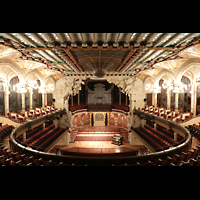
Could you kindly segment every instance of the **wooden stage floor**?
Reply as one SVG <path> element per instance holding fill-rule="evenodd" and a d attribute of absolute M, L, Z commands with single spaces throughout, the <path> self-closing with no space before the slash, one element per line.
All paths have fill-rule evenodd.
<path fill-rule="evenodd" d="M 65 146 L 56 146 L 54 147 L 64 151 L 73 152 L 92 153 L 101 153 L 99 154 L 106 153 L 121 153 L 133 151 L 146 147 L 142 145 L 131 145 L 128 143 L 124 143 L 124 144 L 119 146 L 114 144 L 111 144 L 111 141 L 75 141 L 75 142 Z"/>

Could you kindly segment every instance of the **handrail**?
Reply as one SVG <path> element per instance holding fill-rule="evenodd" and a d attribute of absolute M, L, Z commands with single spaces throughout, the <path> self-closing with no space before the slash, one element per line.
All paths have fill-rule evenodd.
<path fill-rule="evenodd" d="M 57 163 L 62 161 L 70 164 L 74 163 L 80 165 L 110 165 L 114 164 L 115 165 L 127 163 L 130 164 L 134 164 L 137 162 L 144 163 L 148 161 L 148 160 L 155 161 L 159 158 L 163 159 L 167 156 L 171 156 L 176 154 L 180 154 L 181 152 L 186 151 L 190 148 L 191 144 L 191 136 L 188 130 L 183 127 L 179 125 L 161 118 L 136 110 L 135 109 L 133 113 L 141 117 L 145 117 L 147 119 L 152 119 L 156 122 L 172 128 L 172 130 L 177 131 L 185 136 L 185 139 L 183 143 L 175 147 L 166 150 L 145 155 L 137 156 L 131 156 L 129 155 L 121 157 L 96 157 L 82 156 L 78 155 L 76 156 L 58 155 L 35 150 L 29 147 L 26 147 L 20 144 L 16 141 L 16 137 L 31 128 L 39 125 L 43 123 L 49 119 L 54 119 L 58 114 L 62 115 L 65 114 L 65 110 L 61 110 L 54 113 L 39 118 L 30 122 L 24 124 L 18 127 L 11 133 L 10 138 L 11 144 L 11 150 L 16 151 L 20 154 L 25 154 L 28 156 L 33 156 L 36 158 L 42 158 L 46 160 L 52 160 Z"/>

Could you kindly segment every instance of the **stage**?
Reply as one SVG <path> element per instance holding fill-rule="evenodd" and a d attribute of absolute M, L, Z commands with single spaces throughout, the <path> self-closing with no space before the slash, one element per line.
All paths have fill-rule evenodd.
<path fill-rule="evenodd" d="M 122 128 L 111 126 L 104 127 L 98 126 L 100 127 L 85 126 L 87 127 L 80 127 L 78 128 L 78 132 L 76 136 L 75 141 L 71 143 L 68 144 L 70 145 L 56 145 L 53 149 L 57 151 L 60 150 L 64 155 L 87 155 L 91 154 L 101 156 L 114 154 L 121 155 L 125 154 L 134 155 L 136 154 L 138 149 L 145 148 L 145 146 L 141 145 L 131 145 L 128 141 L 128 130 Z M 112 136 L 115 134 L 120 134 L 123 136 L 124 140 L 123 144 L 119 146 L 111 143 L 112 141 Z"/>

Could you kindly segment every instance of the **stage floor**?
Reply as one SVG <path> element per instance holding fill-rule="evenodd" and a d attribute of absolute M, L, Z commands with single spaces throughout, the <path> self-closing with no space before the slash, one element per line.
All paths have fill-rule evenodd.
<path fill-rule="evenodd" d="M 88 126 L 86 127 L 80 127 L 78 130 L 75 141 L 64 146 L 58 145 L 57 145 L 53 148 L 58 149 L 59 149 L 63 151 L 71 152 L 86 153 L 96 153 L 100 154 L 109 153 L 117 153 L 134 152 L 139 149 L 145 148 L 145 146 L 143 145 L 129 145 L 131 144 L 127 141 L 128 137 L 127 135 L 128 133 L 126 129 L 125 134 L 123 128 L 121 129 L 117 127 L 110 126 L 104 127 L 99 126 L 97 127 L 92 127 Z M 119 146 L 111 143 L 112 141 L 112 136 L 117 133 L 120 134 L 124 134 L 123 136 L 126 141 L 124 139 L 123 145 Z"/>
<path fill-rule="evenodd" d="M 73 143 L 69 143 L 69 145 L 63 146 L 55 146 L 55 148 L 58 148 L 62 150 L 66 150 L 74 147 L 87 148 L 117 148 L 117 149 L 122 148 L 129 148 L 133 150 L 137 150 L 141 148 L 142 148 L 146 147 L 142 145 L 131 145 L 128 143 L 124 143 L 124 144 L 119 146 L 114 144 L 111 144 L 111 141 L 76 141 Z"/>

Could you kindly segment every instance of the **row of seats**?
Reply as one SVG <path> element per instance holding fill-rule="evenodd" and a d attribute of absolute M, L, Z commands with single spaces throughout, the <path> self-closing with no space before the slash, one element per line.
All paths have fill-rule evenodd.
<path fill-rule="evenodd" d="M 163 146 L 156 141 L 151 136 L 146 133 L 145 128 L 141 127 L 137 127 L 139 128 L 134 128 L 134 131 L 151 146 L 157 151 L 159 151 L 164 150 Z"/>
<path fill-rule="evenodd" d="M 2 141 L 6 136 L 10 135 L 10 134 L 14 128 L 14 127 L 15 126 L 6 124 L 2 126 L 2 125 L 1 123 L 0 130 L 0 142 L 2 142 Z"/>
<path fill-rule="evenodd" d="M 199 141 L 200 139 L 200 126 L 195 124 L 191 125 L 186 126 L 186 127 L 194 137 L 196 137 Z"/>
<path fill-rule="evenodd" d="M 173 111 L 172 109 L 166 109 L 153 106 L 147 106 L 144 108 L 142 108 L 142 111 L 147 112 L 151 114 L 156 115 L 165 119 L 175 122 L 183 122 L 187 120 L 192 118 L 193 114 L 192 112 L 182 113 L 182 111 L 178 110 Z"/>
<path fill-rule="evenodd" d="M 137 162 L 134 164 L 129 164 L 125 163 L 121 165 L 117 165 L 120 166 L 200 166 L 200 145 L 199 145 L 195 147 L 197 148 L 193 148 L 193 149 L 186 152 L 182 152 L 181 154 L 175 154 L 174 156 L 170 157 L 171 156 L 166 156 L 166 158 L 159 158 L 155 161 L 148 160 L 147 162 L 143 163 Z"/>
<path fill-rule="evenodd" d="M 76 166 L 76 164 L 74 163 L 69 163 L 67 164 L 62 162 L 56 163 L 51 160 L 45 160 L 42 158 L 36 158 L 33 156 L 27 156 L 24 154 L 20 154 L 17 152 L 13 152 L 12 150 L 8 150 L 8 148 L 5 148 L 5 147 L 1 142 L 0 147 L 0 166 Z"/>
<path fill-rule="evenodd" d="M 18 113 L 10 112 L 8 113 L 8 117 L 14 121 L 19 122 L 24 122 L 24 123 L 33 120 L 31 119 L 36 119 L 38 117 L 43 116 L 58 110 L 57 108 L 54 108 L 50 106 L 46 106 L 43 108 L 44 107 L 37 108 L 37 107 L 33 109 L 28 109 L 27 111 L 23 111 L 19 110 Z"/>
<path fill-rule="evenodd" d="M 30 146 L 32 143 L 33 142 L 37 139 L 41 137 L 41 136 L 49 131 L 55 127 L 55 125 L 53 124 L 47 127 L 43 130 L 38 131 L 34 131 L 35 134 L 32 135 L 26 139 L 22 142 L 22 145 L 26 146 Z"/>
<path fill-rule="evenodd" d="M 152 132 L 159 136 L 161 138 L 169 143 L 171 144 L 169 145 L 176 146 L 180 144 L 180 143 L 175 140 L 171 137 L 170 137 L 166 134 L 165 134 L 160 131 L 155 129 L 148 125 L 144 125 L 145 128 L 150 130 Z"/>

